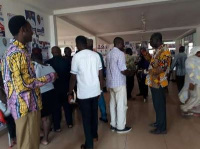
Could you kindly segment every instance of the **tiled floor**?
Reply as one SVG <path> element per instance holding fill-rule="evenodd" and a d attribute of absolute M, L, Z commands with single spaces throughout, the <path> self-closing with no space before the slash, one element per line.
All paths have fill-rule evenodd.
<path fill-rule="evenodd" d="M 147 103 L 143 103 L 142 98 L 137 96 L 135 100 L 128 100 L 127 124 L 133 127 L 133 129 L 130 133 L 122 135 L 115 133 L 111 132 L 109 128 L 109 124 L 105 124 L 99 121 L 99 141 L 95 145 L 95 149 L 200 149 L 200 118 L 196 117 L 182 117 L 179 108 L 179 101 L 177 95 L 177 91 L 176 84 L 171 83 L 169 87 L 169 93 L 167 96 L 167 107 L 168 129 L 168 135 L 153 135 L 148 132 L 152 129 L 147 125 L 154 121 L 154 117 L 155 115 L 151 99 Z M 56 133 L 52 132 L 50 136 L 51 143 L 47 146 L 42 146 L 41 144 L 41 149 L 80 149 L 80 145 L 84 142 L 84 138 L 81 120 L 80 112 L 77 108 L 74 113 L 75 119 L 75 125 L 73 129 L 70 129 L 63 125 L 62 132 L 60 133 Z M 0 137 L 0 149 L 7 149 L 7 135 L 5 135 Z M 109 97 L 106 93 L 107 108 L 109 112 Z M 136 93 L 138 93 L 138 90 L 136 87 L 133 91 L 134 93 L 134 98 Z M 137 86 L 137 84 L 134 85 Z M 16 149 L 16 147 L 13 148 Z"/>

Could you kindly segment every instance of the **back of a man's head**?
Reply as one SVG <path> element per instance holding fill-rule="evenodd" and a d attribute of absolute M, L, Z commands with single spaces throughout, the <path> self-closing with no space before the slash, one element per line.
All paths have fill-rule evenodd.
<path fill-rule="evenodd" d="M 28 25 L 28 23 L 25 18 L 26 17 L 18 15 L 13 17 L 9 20 L 8 25 L 9 29 L 11 34 L 14 36 L 18 35 L 19 32 L 21 27 L 25 26 L 27 23 Z"/>
<path fill-rule="evenodd" d="M 91 39 L 87 39 L 87 48 L 91 50 L 93 50 L 93 40 Z"/>
<path fill-rule="evenodd" d="M 76 45 L 78 49 L 78 50 L 82 50 L 87 48 L 87 38 L 83 36 L 77 36 L 76 39 Z"/>
<path fill-rule="evenodd" d="M 162 42 L 162 34 L 158 32 L 154 33 L 153 33 L 151 37 L 151 39 L 156 39 L 158 41 Z"/>
<path fill-rule="evenodd" d="M 117 47 L 125 41 L 120 37 L 116 37 L 113 42 L 115 47 Z"/>
<path fill-rule="evenodd" d="M 52 53 L 53 57 L 57 56 L 61 56 L 61 50 L 58 46 L 54 46 L 53 48 L 52 46 Z"/>
<path fill-rule="evenodd" d="M 183 46 L 182 45 L 179 49 L 180 54 L 181 53 L 185 52 L 185 47 Z"/>

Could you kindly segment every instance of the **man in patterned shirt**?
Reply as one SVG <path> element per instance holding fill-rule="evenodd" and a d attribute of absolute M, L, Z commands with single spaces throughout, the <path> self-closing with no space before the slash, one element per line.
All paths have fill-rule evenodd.
<path fill-rule="evenodd" d="M 165 87 L 168 86 L 167 75 L 168 71 L 169 72 L 171 60 L 171 54 L 167 47 L 163 44 L 162 39 L 162 35 L 159 33 L 155 33 L 150 37 L 150 42 L 151 46 L 155 49 L 155 52 L 152 57 L 148 52 L 144 51 L 142 53 L 146 60 L 150 62 L 149 68 L 149 72 L 146 78 L 146 83 L 151 89 L 152 96 L 154 108 L 156 113 L 156 122 L 152 124 L 149 125 L 156 128 L 150 132 L 156 134 L 166 134 L 166 106 Z"/>
<path fill-rule="evenodd" d="M 14 38 L 13 42 L 5 53 L 2 64 L 2 73 L 6 95 L 7 95 L 8 105 L 15 120 L 16 125 L 17 143 L 17 149 L 39 149 L 40 129 L 40 111 L 42 107 L 41 97 L 39 88 L 49 82 L 54 81 L 56 77 L 56 73 L 51 73 L 44 76 L 40 78 L 36 78 L 33 65 L 32 66 L 31 60 L 25 45 L 29 42 L 31 42 L 33 33 L 30 23 L 25 20 L 24 16 L 16 16 L 11 18 L 8 25 L 10 31 Z"/>

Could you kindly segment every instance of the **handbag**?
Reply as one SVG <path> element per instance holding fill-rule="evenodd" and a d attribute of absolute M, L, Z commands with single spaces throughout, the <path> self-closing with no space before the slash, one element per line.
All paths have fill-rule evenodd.
<path fill-rule="evenodd" d="M 6 120 L 5 120 L 3 112 L 0 110 L 0 123 L 5 124 L 6 124 Z"/>

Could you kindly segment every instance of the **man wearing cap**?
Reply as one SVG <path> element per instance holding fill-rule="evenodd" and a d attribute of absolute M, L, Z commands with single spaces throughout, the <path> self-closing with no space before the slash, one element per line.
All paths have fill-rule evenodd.
<path fill-rule="evenodd" d="M 14 38 L 13 42 L 5 53 L 2 64 L 2 73 L 4 84 L 5 91 L 7 96 L 8 107 L 10 108 L 12 115 L 15 120 L 16 125 L 17 143 L 17 149 L 39 149 L 40 129 L 40 112 L 42 105 L 39 87 L 44 85 L 49 82 L 54 81 L 56 77 L 56 73 L 51 73 L 44 76 L 40 78 L 36 78 L 33 65 L 31 64 L 31 60 L 25 45 L 29 42 L 31 42 L 33 33 L 30 23 L 26 21 L 23 16 L 15 16 L 11 18 L 8 24 L 9 29 Z"/>

